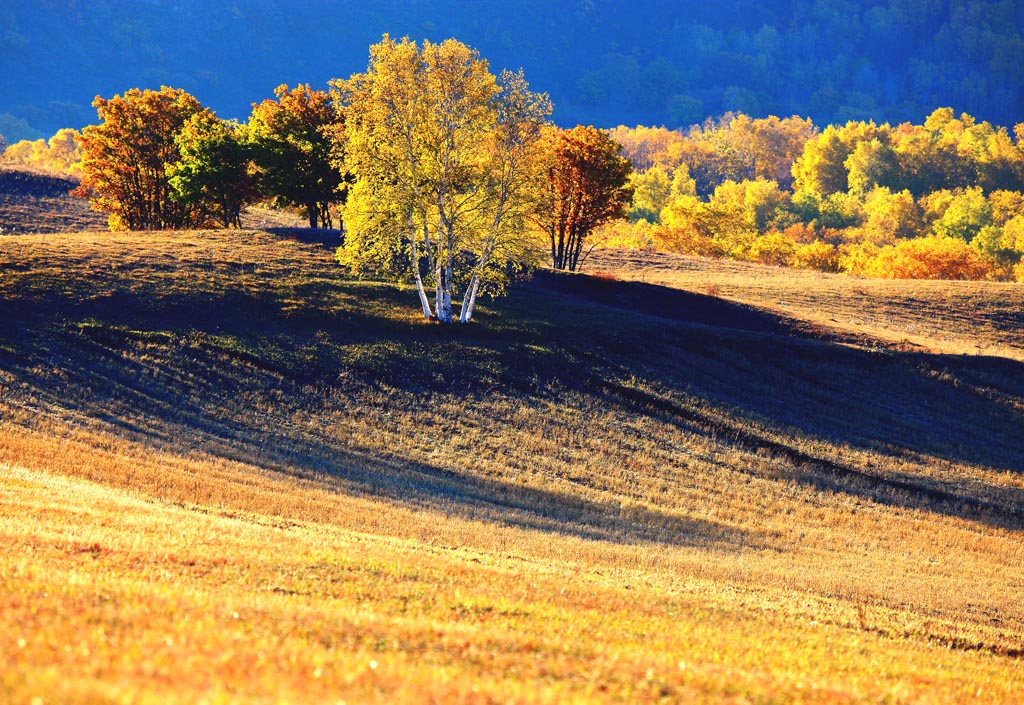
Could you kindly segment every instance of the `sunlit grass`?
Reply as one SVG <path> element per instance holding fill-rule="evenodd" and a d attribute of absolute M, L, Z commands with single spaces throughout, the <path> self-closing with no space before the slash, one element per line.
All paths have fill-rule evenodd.
<path fill-rule="evenodd" d="M 1021 543 L 1024 374 L 1015 356 L 928 354 L 839 324 L 820 330 L 828 305 L 844 311 L 842 283 L 779 278 L 807 302 L 780 325 L 776 305 L 707 262 L 700 278 L 721 282 L 719 296 L 749 305 L 733 328 L 688 319 L 685 307 L 662 319 L 629 308 L 633 295 L 606 276 L 613 306 L 533 285 L 483 307 L 477 324 L 451 329 L 422 322 L 407 288 L 345 280 L 331 260 L 330 242 L 245 233 L 47 235 L 0 240 L 0 593 L 0 653 L 15 654 L 0 670 L 0 698 L 15 702 L 489 702 L 1010 702 L 1024 685 L 1024 547 Z M 928 325 L 960 334 L 945 290 L 914 290 Z M 983 318 L 1004 292 L 975 283 Z M 637 275 L 636 265 L 612 262 L 616 279 Z M 889 293 L 865 288 L 874 305 L 885 306 Z"/>
<path fill-rule="evenodd" d="M 873 606 L 851 605 L 847 600 L 660 569 L 652 555 L 597 564 L 573 559 L 527 559 L 514 545 L 489 551 L 360 533 L 321 523 L 283 523 L 256 516 L 226 516 L 132 498 L 117 490 L 7 467 L 0 478 L 5 510 L 0 521 L 5 602 L 0 646 L 8 656 L 3 683 L 14 703 L 40 695 L 55 702 L 269 700 L 283 702 L 388 701 L 656 701 L 686 699 L 701 701 L 875 702 L 884 697 L 912 702 L 1009 702 L 1023 675 L 1016 662 L 988 652 L 952 649 L 942 625 Z M 385 505 L 368 501 L 365 510 L 389 511 Z"/>
<path fill-rule="evenodd" d="M 715 261 L 664 253 L 596 250 L 586 265 L 594 271 L 613 271 L 621 278 L 681 288 L 761 306 L 847 337 L 905 349 L 951 354 L 992 355 L 1024 361 L 1024 326 L 1020 320 L 1024 309 L 1024 287 L 1011 283 L 907 280 L 901 281 L 868 279 L 732 261 Z"/>

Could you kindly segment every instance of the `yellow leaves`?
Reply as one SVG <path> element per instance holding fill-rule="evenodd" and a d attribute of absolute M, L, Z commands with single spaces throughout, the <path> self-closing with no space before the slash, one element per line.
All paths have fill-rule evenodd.
<path fill-rule="evenodd" d="M 963 240 L 951 237 L 932 236 L 901 241 L 878 249 L 867 245 L 848 247 L 843 259 L 844 270 L 856 275 L 902 279 L 982 279 L 990 269 L 974 249 Z"/>

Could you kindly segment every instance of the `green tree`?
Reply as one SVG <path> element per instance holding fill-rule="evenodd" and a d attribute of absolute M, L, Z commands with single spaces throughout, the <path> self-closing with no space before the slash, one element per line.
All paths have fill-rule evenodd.
<path fill-rule="evenodd" d="M 841 126 L 831 125 L 805 143 L 803 151 L 793 165 L 794 187 L 798 190 L 812 191 L 825 196 L 836 193 L 846 192 L 852 185 L 864 190 L 878 184 L 874 180 L 884 175 L 885 147 L 891 141 L 891 128 L 887 125 L 878 126 L 873 122 L 850 121 Z M 875 141 L 879 144 L 864 149 L 858 157 L 853 157 L 861 143 Z M 850 166 L 855 166 L 858 170 L 851 185 Z"/>
<path fill-rule="evenodd" d="M 848 188 L 852 192 L 864 195 L 876 187 L 895 188 L 900 182 L 900 167 L 896 153 L 888 141 L 884 142 L 876 137 L 858 143 L 844 163 L 847 173 Z"/>
<path fill-rule="evenodd" d="M 664 169 L 655 166 L 644 172 L 631 174 L 629 178 L 629 184 L 634 193 L 628 216 L 631 221 L 644 220 L 650 223 L 658 223 L 660 212 L 667 204 L 672 192 L 673 183 Z"/>
<path fill-rule="evenodd" d="M 981 230 L 992 223 L 992 207 L 979 186 L 966 189 L 958 193 L 954 193 L 948 205 L 942 214 L 932 225 L 932 232 L 939 236 L 958 238 L 967 242 L 971 242 Z"/>
<path fill-rule="evenodd" d="M 545 168 L 547 176 L 545 198 L 535 220 L 549 240 L 552 266 L 558 269 L 576 271 L 593 248 L 584 249 L 591 233 L 599 226 L 627 215 L 633 192 L 628 182 L 632 168 L 630 162 L 621 155 L 621 146 L 605 131 L 589 126 L 579 126 L 566 130 L 550 130 L 546 140 Z"/>
<path fill-rule="evenodd" d="M 101 124 L 85 127 L 79 140 L 82 153 L 82 181 L 75 194 L 88 199 L 93 209 L 107 213 L 111 230 L 153 230 L 197 227 L 203 223 L 204 212 L 194 204 L 174 198 L 167 171 L 180 160 L 180 152 L 175 139 L 188 120 L 197 114 L 208 112 L 195 98 L 184 91 L 164 86 L 159 91 L 131 89 L 108 100 L 97 96 L 94 102 Z"/>
<path fill-rule="evenodd" d="M 226 228 L 241 226 L 240 217 L 243 207 L 258 200 L 260 192 L 252 160 L 253 149 L 242 138 L 242 127 L 236 123 L 221 121 L 210 112 L 200 112 L 189 118 L 175 138 L 181 158 L 169 166 L 167 170 L 174 197 L 183 203 L 191 204 L 200 209 L 212 220 Z"/>
<path fill-rule="evenodd" d="M 1022 253 L 1016 247 L 1016 234 L 1013 227 L 1007 228 L 1002 228 L 995 225 L 988 225 L 981 228 L 977 235 L 972 240 L 970 245 L 991 266 L 993 277 L 1001 280 L 1012 279 L 1015 266 L 1020 262 Z"/>
<path fill-rule="evenodd" d="M 266 100 L 254 106 L 247 126 L 248 138 L 254 146 L 254 157 L 262 172 L 262 187 L 266 195 L 274 198 L 279 205 L 305 208 L 310 228 L 334 226 L 330 206 L 345 201 L 349 180 L 338 166 L 342 161 L 337 151 L 340 142 L 334 136 L 343 123 L 343 116 L 327 92 L 314 90 L 307 84 L 290 89 L 285 85 L 278 86 L 274 93 L 278 100 Z"/>
<path fill-rule="evenodd" d="M 876 187 L 864 196 L 864 208 L 865 220 L 862 230 L 864 240 L 880 246 L 890 244 L 899 239 L 906 239 L 920 235 L 923 230 L 922 214 L 919 207 L 908 190 L 893 193 L 887 187 Z"/>

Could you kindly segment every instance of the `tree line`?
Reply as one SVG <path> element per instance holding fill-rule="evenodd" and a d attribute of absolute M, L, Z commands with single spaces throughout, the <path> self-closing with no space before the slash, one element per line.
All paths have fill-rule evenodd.
<path fill-rule="evenodd" d="M 632 193 L 627 181 L 632 167 L 608 132 L 585 126 L 563 131 L 550 123 L 551 103 L 547 95 L 531 91 L 521 71 L 494 75 L 477 51 L 453 39 L 438 44 L 385 38 L 371 47 L 367 72 L 331 81 L 327 91 L 281 85 L 275 99 L 255 104 L 246 124 L 222 120 L 187 92 L 167 86 L 157 90 L 133 90 L 94 102 L 100 122 L 73 136 L 80 153 L 80 186 L 73 192 L 107 215 L 110 229 L 135 231 L 239 226 L 243 208 L 263 200 L 303 209 L 311 228 L 333 228 L 336 212 L 344 221 L 344 236 L 336 258 L 355 273 L 413 281 L 425 316 L 445 323 L 471 321 L 479 294 L 500 291 L 517 269 L 538 264 L 545 249 L 554 268 L 575 270 L 586 260 L 589 233 L 609 220 L 625 217 Z M 40 141 L 9 147 L 13 159 L 42 165 L 58 163 L 54 145 Z"/>
<path fill-rule="evenodd" d="M 442 320 L 469 320 L 480 291 L 500 291 L 516 268 L 540 262 L 543 253 L 554 268 L 578 269 L 595 243 L 666 250 L 877 277 L 1024 280 L 1024 123 L 1010 130 L 940 107 L 919 124 L 853 120 L 821 129 L 808 118 L 756 118 L 733 112 L 683 131 L 659 127 L 559 129 L 550 124 L 551 99 L 529 89 L 522 72 L 493 75 L 477 51 L 453 40 L 437 44 L 387 38 L 371 48 L 367 71 L 329 84 L 327 91 L 279 86 L 275 99 L 256 104 L 247 123 L 223 121 L 180 90 L 132 91 L 95 103 L 102 122 L 78 132 L 63 129 L 49 141 L 21 142 L 7 148 L 5 159 L 58 166 L 82 172 L 81 193 L 107 214 L 112 228 L 236 227 L 244 205 L 263 200 L 303 208 L 311 227 L 345 226 L 346 236 L 337 258 L 357 274 L 401 276 L 415 284 L 425 315 Z M 462 310 L 452 310 L 455 292 L 461 292 Z"/>
<path fill-rule="evenodd" d="M 870 121 L 851 121 L 819 130 L 808 118 L 756 118 L 732 113 L 684 131 L 622 126 L 611 131 L 636 168 L 631 180 L 635 195 L 627 222 L 605 230 L 610 243 L 880 277 L 1024 280 L 1024 122 L 1011 130 L 940 107 L 919 124 L 880 125 Z"/>

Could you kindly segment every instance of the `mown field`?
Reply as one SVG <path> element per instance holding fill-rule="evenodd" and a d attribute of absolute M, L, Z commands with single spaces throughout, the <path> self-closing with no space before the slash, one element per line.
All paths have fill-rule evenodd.
<path fill-rule="evenodd" d="M 485 302 L 471 326 L 441 327 L 419 319 L 414 293 L 399 286 L 347 280 L 331 258 L 332 241 L 301 230 L 149 234 L 16 235 L 0 239 L 0 578 L 0 700 L 15 703 L 421 702 L 1014 703 L 1024 689 L 1024 342 L 1024 289 L 1015 286 L 868 282 L 689 259 L 606 252 L 588 266 L 601 276 L 539 275 L 501 300 Z"/>

